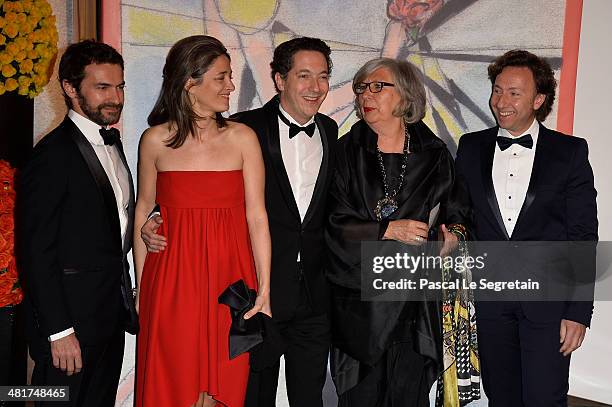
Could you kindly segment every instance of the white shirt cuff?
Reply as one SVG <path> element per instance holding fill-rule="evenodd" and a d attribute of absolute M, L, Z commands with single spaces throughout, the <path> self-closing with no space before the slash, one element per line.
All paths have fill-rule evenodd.
<path fill-rule="evenodd" d="M 55 334 L 49 336 L 48 340 L 51 342 L 61 339 L 75 332 L 73 327 L 72 327 L 65 330 Z"/>

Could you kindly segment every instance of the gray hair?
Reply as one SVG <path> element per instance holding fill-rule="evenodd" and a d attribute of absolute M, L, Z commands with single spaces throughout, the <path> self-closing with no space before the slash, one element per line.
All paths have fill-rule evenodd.
<path fill-rule="evenodd" d="M 424 87 L 420 77 L 420 72 L 410 62 L 388 58 L 377 58 L 367 62 L 358 70 L 353 79 L 352 85 L 354 90 L 357 84 L 363 82 L 365 78 L 375 71 L 380 68 L 385 68 L 389 70 L 394 79 L 395 88 L 400 96 L 400 103 L 396 108 L 392 114 L 398 117 L 404 117 L 405 121 L 410 124 L 417 122 L 425 116 L 426 106 L 426 96 Z M 357 94 L 355 94 L 354 103 L 358 117 L 361 118 L 361 112 Z"/>

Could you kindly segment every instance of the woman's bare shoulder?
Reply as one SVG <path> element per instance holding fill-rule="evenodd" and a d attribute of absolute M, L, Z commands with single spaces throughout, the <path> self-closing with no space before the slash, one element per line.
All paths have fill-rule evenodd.
<path fill-rule="evenodd" d="M 257 142 L 257 137 L 254 131 L 248 126 L 244 124 L 237 122 L 232 121 L 228 121 L 226 125 L 226 130 L 229 138 L 231 138 L 233 142 L 242 143 L 250 143 Z"/>
<path fill-rule="evenodd" d="M 158 148 L 164 147 L 170 137 L 171 133 L 171 128 L 168 123 L 161 124 L 150 127 L 144 131 L 141 137 L 140 143 L 141 147 Z"/>

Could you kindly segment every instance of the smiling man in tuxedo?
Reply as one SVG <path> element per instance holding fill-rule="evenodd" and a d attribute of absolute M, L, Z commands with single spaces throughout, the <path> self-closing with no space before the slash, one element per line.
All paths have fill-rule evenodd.
<path fill-rule="evenodd" d="M 498 123 L 497 127 L 461 136 L 456 161 L 457 178 L 464 180 L 468 188 L 473 208 L 474 239 L 482 241 L 596 241 L 598 224 L 593 172 L 589 163 L 587 143 L 583 138 L 567 136 L 541 125 L 550 112 L 554 101 L 556 84 L 552 70 L 545 60 L 526 51 L 513 50 L 496 59 L 487 69 L 492 87 L 490 106 Z M 567 400 L 570 354 L 581 345 L 592 316 L 592 302 L 549 301 L 529 302 L 478 302 L 476 306 L 479 348 L 482 365 L 483 386 L 492 407 L 567 406 Z"/>
<path fill-rule="evenodd" d="M 20 177 L 18 195 L 17 230 L 19 265 L 25 278 L 27 331 L 31 354 L 35 362 L 32 385 L 69 386 L 70 401 L 54 405 L 79 406 L 114 406 L 123 357 L 125 330 L 135 333 L 137 327 L 126 255 L 131 247 L 134 196 L 132 183 L 118 131 L 107 127 L 118 122 L 123 107 L 124 97 L 123 59 L 117 51 L 108 45 L 88 40 L 69 46 L 62 57 L 59 68 L 59 78 L 69 110 L 68 115 L 61 124 L 38 143 Z"/>

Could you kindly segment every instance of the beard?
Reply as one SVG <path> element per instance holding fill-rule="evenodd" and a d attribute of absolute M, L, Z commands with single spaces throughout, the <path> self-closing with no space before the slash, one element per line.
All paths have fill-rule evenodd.
<path fill-rule="evenodd" d="M 90 105 L 82 94 L 78 92 L 78 103 L 82 110 L 91 121 L 103 127 L 115 124 L 119 121 L 122 112 L 123 104 L 105 103 L 95 106 Z M 106 113 L 102 111 L 106 108 L 112 108 L 117 110 L 111 113 Z"/>

